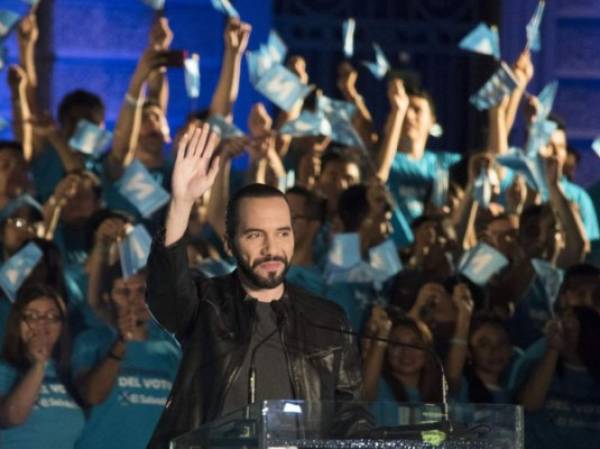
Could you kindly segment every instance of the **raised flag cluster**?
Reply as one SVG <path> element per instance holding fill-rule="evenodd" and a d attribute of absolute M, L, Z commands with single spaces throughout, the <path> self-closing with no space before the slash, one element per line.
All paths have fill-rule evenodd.
<path fill-rule="evenodd" d="M 505 96 L 510 94 L 518 85 L 518 81 L 510 68 L 505 62 L 501 62 L 500 67 L 485 84 L 481 87 L 479 91 L 470 97 L 469 100 L 478 110 L 484 110 L 489 109 L 498 104 Z"/>
<path fill-rule="evenodd" d="M 112 139 L 112 133 L 107 130 L 96 125 L 84 119 L 80 119 L 77 124 L 75 131 L 69 142 L 70 147 L 89 156 L 98 158 L 109 145 Z"/>

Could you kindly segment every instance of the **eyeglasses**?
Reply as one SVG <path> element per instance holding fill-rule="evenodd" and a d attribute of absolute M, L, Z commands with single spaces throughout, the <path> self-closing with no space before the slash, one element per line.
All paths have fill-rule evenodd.
<path fill-rule="evenodd" d="M 49 313 L 42 315 L 38 314 L 34 312 L 26 312 L 22 314 L 22 318 L 27 324 L 31 325 L 35 325 L 42 322 L 45 322 L 49 324 L 57 324 L 62 322 L 63 320 L 60 314 L 56 313 Z"/>
<path fill-rule="evenodd" d="M 12 217 L 7 219 L 7 224 L 8 224 L 18 229 L 21 229 L 26 230 L 32 232 L 34 228 L 33 227 L 26 219 Z"/>

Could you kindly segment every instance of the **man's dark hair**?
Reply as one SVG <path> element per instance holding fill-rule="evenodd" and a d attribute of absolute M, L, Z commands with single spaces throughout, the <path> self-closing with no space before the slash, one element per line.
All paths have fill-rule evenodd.
<path fill-rule="evenodd" d="M 305 209 L 306 216 L 305 218 L 312 220 L 317 220 L 320 222 L 324 222 L 326 214 L 326 199 L 313 191 L 301 186 L 295 186 L 286 191 L 286 195 L 298 195 L 304 199 L 306 206 L 306 211 Z"/>
<path fill-rule="evenodd" d="M 210 117 L 210 113 L 209 109 L 200 109 L 202 110 L 197 110 L 193 111 L 188 115 L 187 120 L 190 121 L 195 120 L 206 121 Z"/>
<path fill-rule="evenodd" d="M 93 93 L 79 89 L 71 92 L 64 96 L 60 104 L 58 110 L 58 120 L 63 127 L 74 109 L 81 108 L 93 111 L 97 111 L 104 113 L 105 108 L 103 102 L 100 97 Z"/>
<path fill-rule="evenodd" d="M 432 96 L 429 91 L 419 86 L 406 86 L 406 92 L 409 97 L 412 96 L 423 98 L 428 102 L 433 117 L 436 117 L 436 109 L 434 101 Z"/>
<path fill-rule="evenodd" d="M 21 157 L 23 153 L 22 149 L 22 145 L 19 142 L 15 141 L 4 140 L 0 140 L 0 152 L 5 151 L 11 151 L 15 153 L 18 153 Z"/>
<path fill-rule="evenodd" d="M 362 179 L 363 175 L 363 169 L 362 162 L 359 157 L 357 157 L 356 153 L 348 150 L 350 149 L 337 145 L 332 145 L 321 157 L 321 172 L 323 172 L 328 164 L 332 162 L 352 163 L 357 165 Z"/>
<path fill-rule="evenodd" d="M 525 208 L 519 218 L 519 234 L 520 238 L 535 239 L 540 230 L 540 222 L 542 217 L 550 207 L 546 205 L 532 205 L 526 208 Z"/>
<path fill-rule="evenodd" d="M 344 232 L 358 232 L 361 224 L 367 216 L 369 212 L 369 206 L 367 194 L 367 186 L 363 184 L 358 184 L 350 187 L 341 193 L 338 203 L 338 214 L 343 224 Z"/>
<path fill-rule="evenodd" d="M 583 280 L 596 281 L 600 286 L 600 268 L 594 265 L 587 263 L 582 263 L 573 265 L 566 269 L 561 287 L 561 293 L 580 284 Z"/>
<path fill-rule="evenodd" d="M 566 123 L 564 119 L 564 118 L 553 112 L 552 112 L 548 115 L 547 119 L 557 124 L 557 129 L 566 132 Z"/>
<path fill-rule="evenodd" d="M 246 186 L 236 192 L 230 199 L 227 205 L 225 224 L 226 237 L 231 241 L 233 241 L 239 222 L 239 210 L 242 200 L 250 198 L 282 198 L 287 204 L 287 200 L 285 194 L 279 190 L 266 184 L 253 183 Z"/>

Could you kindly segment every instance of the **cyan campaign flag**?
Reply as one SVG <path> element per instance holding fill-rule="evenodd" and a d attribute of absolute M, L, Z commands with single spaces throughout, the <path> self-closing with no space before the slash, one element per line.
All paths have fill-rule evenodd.
<path fill-rule="evenodd" d="M 18 290 L 29 275 L 41 259 L 43 254 L 40 248 L 35 243 L 30 242 L 4 263 L 0 269 L 0 286 L 10 301 L 14 302 L 16 298 Z"/>
<path fill-rule="evenodd" d="M 498 60 L 500 60 L 500 50 L 499 37 L 497 27 L 490 27 L 482 22 L 461 40 L 459 44 L 459 48 L 469 51 L 481 54 L 489 55 L 494 57 Z"/>
<path fill-rule="evenodd" d="M 536 120 L 530 127 L 528 131 L 528 136 L 525 149 L 527 156 L 532 158 L 538 155 L 541 149 L 547 145 L 552 135 L 557 128 L 557 123 L 553 121 L 545 119 L 540 120 Z"/>
<path fill-rule="evenodd" d="M 332 132 L 332 128 L 330 122 L 325 118 L 324 114 L 303 110 L 298 118 L 285 123 L 278 131 L 282 134 L 289 135 L 293 137 L 320 136 L 330 136 Z"/>
<path fill-rule="evenodd" d="M 229 0 L 211 0 L 212 5 L 217 11 L 221 12 L 231 18 L 239 18 L 239 14 L 233 6 Z"/>
<path fill-rule="evenodd" d="M 266 48 L 272 60 L 277 63 L 283 64 L 287 53 L 287 47 L 277 32 L 272 29 L 269 34 L 268 40 Z"/>
<path fill-rule="evenodd" d="M 498 104 L 504 96 L 508 95 L 517 87 L 518 82 L 509 66 L 505 63 L 501 61 L 501 66 L 484 85 L 480 88 L 478 92 L 471 96 L 469 100 L 478 110 L 486 110 Z"/>
<path fill-rule="evenodd" d="M 365 65 L 373 75 L 375 77 L 380 80 L 384 78 L 389 70 L 390 69 L 390 65 L 382 49 L 377 43 L 373 43 L 373 47 L 375 52 L 375 62 L 367 61 L 363 61 L 363 65 Z"/>
<path fill-rule="evenodd" d="M 342 26 L 343 42 L 343 51 L 346 58 L 352 58 L 354 51 L 354 35 L 356 27 L 356 23 L 354 18 L 349 18 L 344 21 Z"/>
<path fill-rule="evenodd" d="M 479 206 L 484 209 L 488 209 L 491 201 L 492 195 L 492 184 L 488 175 L 488 170 L 484 168 L 480 173 L 476 179 L 474 185 L 473 196 L 474 194 L 474 200 L 478 202 Z"/>
<path fill-rule="evenodd" d="M 164 9 L 165 0 L 142 0 L 144 4 L 145 4 L 154 10 L 158 11 Z"/>
<path fill-rule="evenodd" d="M 546 119 L 552 110 L 554 102 L 556 97 L 557 91 L 559 85 L 558 81 L 554 81 L 547 84 L 542 90 L 538 96 L 538 99 L 540 103 L 541 109 L 538 113 L 538 117 L 536 117 L 536 120 Z"/>
<path fill-rule="evenodd" d="M 192 55 L 184 60 L 184 76 L 186 91 L 189 98 L 198 98 L 200 95 L 200 85 L 201 77 L 200 79 L 199 56 L 197 53 L 193 53 Z"/>
<path fill-rule="evenodd" d="M 7 10 L 0 10 L 0 38 L 3 38 L 9 34 L 20 19 L 19 14 L 13 11 Z"/>
<path fill-rule="evenodd" d="M 290 111 L 295 104 L 300 100 L 305 98 L 310 91 L 309 87 L 301 82 L 301 80 L 293 73 L 282 65 L 278 64 L 271 67 L 259 80 L 255 86 L 255 88 L 269 99 L 280 108 L 286 111 Z"/>
<path fill-rule="evenodd" d="M 447 204 L 448 200 L 449 185 L 450 185 L 449 177 L 449 173 L 448 169 L 444 167 L 438 162 L 436 162 L 436 168 L 435 177 L 433 181 L 431 198 L 431 202 L 436 208 L 441 208 Z"/>
<path fill-rule="evenodd" d="M 551 314 L 553 316 L 554 306 L 560 291 L 560 288 L 564 278 L 564 270 L 557 268 L 546 260 L 534 258 L 531 262 L 537 276 L 541 281 L 548 300 L 548 307 Z"/>
<path fill-rule="evenodd" d="M 234 124 L 229 122 L 224 118 L 220 115 L 214 114 L 208 118 L 207 122 L 211 127 L 212 130 L 217 133 L 222 140 L 224 140 L 236 137 L 243 137 L 245 133 Z"/>
<path fill-rule="evenodd" d="M 142 163 L 135 159 L 126 169 L 122 177 L 117 183 L 120 193 L 134 205 L 143 217 L 148 218 L 156 211 L 165 205 L 170 200 L 170 195 L 153 179 L 151 175 Z"/>
<path fill-rule="evenodd" d="M 542 159 L 538 154 L 533 157 L 529 157 L 520 150 L 512 147 L 508 154 L 496 157 L 496 162 L 517 172 L 522 174 L 529 186 L 539 192 L 543 200 L 547 199 L 548 195 L 548 186 Z"/>
<path fill-rule="evenodd" d="M 484 242 L 480 242 L 462 258 L 457 270 L 477 285 L 485 285 L 493 275 L 498 272 L 508 264 L 508 259 L 499 251 Z"/>
<path fill-rule="evenodd" d="M 121 266 L 124 278 L 126 279 L 133 275 L 146 266 L 152 240 L 151 237 L 143 225 L 137 224 L 128 231 L 124 239 L 119 244 L 119 250 Z"/>
<path fill-rule="evenodd" d="M 526 27 L 527 42 L 526 47 L 535 52 L 539 51 L 541 48 L 540 30 L 545 4 L 545 0 L 540 0 L 532 17 Z"/>
<path fill-rule="evenodd" d="M 84 119 L 80 119 L 77 124 L 75 131 L 69 142 L 70 147 L 89 156 L 96 157 L 100 156 L 109 145 L 112 139 L 112 133 L 105 129 L 100 127 L 89 121 Z"/>

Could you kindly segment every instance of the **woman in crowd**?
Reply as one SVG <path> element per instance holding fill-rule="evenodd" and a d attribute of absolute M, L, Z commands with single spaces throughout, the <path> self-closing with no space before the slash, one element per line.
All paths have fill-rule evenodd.
<path fill-rule="evenodd" d="M 65 302 L 55 290 L 42 284 L 36 284 L 22 290 L 10 311 L 0 366 L 0 447 L 7 449 L 47 448 L 62 449 L 73 448 L 83 428 L 84 417 L 70 381 L 71 377 L 69 362 L 71 344 Z"/>

